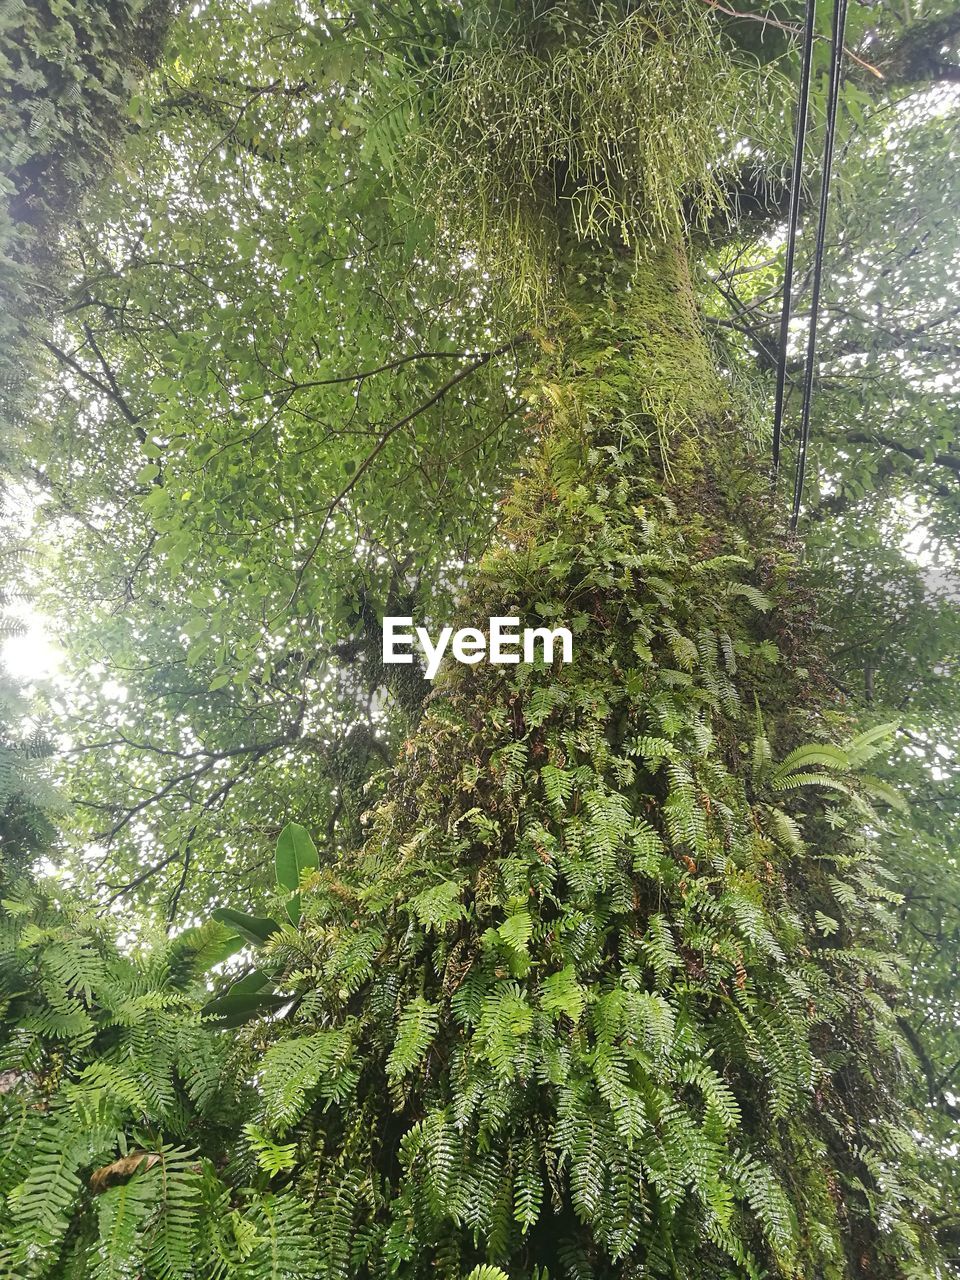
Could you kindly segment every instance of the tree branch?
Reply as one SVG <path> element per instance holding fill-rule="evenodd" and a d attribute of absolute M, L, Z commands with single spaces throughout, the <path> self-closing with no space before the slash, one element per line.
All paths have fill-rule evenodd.
<path fill-rule="evenodd" d="M 462 381 L 495 358 L 512 350 L 526 339 L 526 335 L 521 335 L 480 356 L 469 365 L 458 371 L 424 402 L 386 429 L 372 450 L 358 467 L 348 482 L 332 500 L 326 510 L 319 534 L 297 570 L 294 589 L 287 604 L 288 609 L 296 600 L 302 585 L 304 574 L 319 550 L 331 518 L 338 507 L 372 465 L 394 435 L 403 428 L 443 399 L 446 394 Z"/>
<path fill-rule="evenodd" d="M 960 1108 L 949 1102 L 942 1092 L 938 1089 L 935 1070 L 922 1039 L 907 1018 L 901 1015 L 897 1017 L 897 1022 L 919 1063 L 928 1085 L 928 1098 L 931 1105 L 936 1106 L 952 1119 L 960 1119 Z"/>
<path fill-rule="evenodd" d="M 41 336 L 39 341 L 56 357 L 59 362 L 79 376 L 86 383 L 117 405 L 127 422 L 134 426 L 138 438 L 142 444 L 146 439 L 146 433 L 139 424 L 140 420 L 132 411 L 116 384 L 115 380 L 95 342 L 90 342 L 109 381 L 104 381 L 55 343 Z M 89 337 L 89 330 L 84 325 Z"/>
<path fill-rule="evenodd" d="M 468 359 L 471 353 L 460 351 L 429 351 L 408 354 L 374 368 L 328 378 L 311 380 L 303 382 L 290 382 L 283 394 L 288 394 L 305 389 L 359 382 L 384 372 L 392 371 L 414 361 L 438 359 Z"/>
<path fill-rule="evenodd" d="M 930 456 L 925 449 L 918 446 L 909 446 L 881 432 L 857 432 L 848 433 L 842 437 L 843 441 L 861 444 L 874 444 L 918 462 L 930 462 L 947 469 L 960 476 L 960 455 L 940 452 Z"/>

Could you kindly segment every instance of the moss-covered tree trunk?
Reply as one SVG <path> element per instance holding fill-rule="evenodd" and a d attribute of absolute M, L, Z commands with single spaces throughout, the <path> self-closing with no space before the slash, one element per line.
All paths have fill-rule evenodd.
<path fill-rule="evenodd" d="M 532 450 L 504 513 L 501 530 L 463 601 L 463 624 L 514 613 L 524 625 L 569 625 L 576 639 L 570 666 L 445 668 L 358 856 L 319 873 L 299 936 L 276 942 L 305 994 L 298 1034 L 271 1047 L 262 1066 L 266 1127 L 312 1144 L 332 1274 L 460 1275 L 485 1264 L 517 1277 L 879 1277 L 925 1273 L 909 1206 L 908 1140 L 895 1098 L 899 1056 L 888 1002 L 894 976 L 880 936 L 887 892 L 870 850 L 872 780 L 860 772 L 882 735 L 856 738 L 819 685 L 808 598 L 794 583 L 792 553 L 777 529 L 762 460 L 751 455 L 699 323 L 682 241 L 651 245 L 637 266 L 616 250 L 578 249 L 562 279 L 526 390 Z"/>

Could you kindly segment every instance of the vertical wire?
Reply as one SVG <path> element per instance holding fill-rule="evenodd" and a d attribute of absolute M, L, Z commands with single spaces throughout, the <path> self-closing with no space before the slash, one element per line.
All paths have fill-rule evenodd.
<path fill-rule="evenodd" d="M 816 5 L 816 0 L 806 0 L 802 55 L 792 176 L 790 193 L 787 240 L 777 365 L 777 377 L 774 413 L 772 457 L 772 480 L 775 485 L 779 473 L 786 380 L 787 350 L 791 313 L 794 265 L 801 193 L 804 153 L 809 114 L 809 100 Z"/>
<path fill-rule="evenodd" d="M 824 252 L 827 224 L 828 205 L 842 67 L 843 43 L 848 0 L 835 0 L 833 18 L 831 62 L 819 211 L 813 273 L 811 307 L 805 362 L 799 445 L 796 463 L 790 530 L 796 532 L 801 505 L 810 435 L 810 421 Z"/>

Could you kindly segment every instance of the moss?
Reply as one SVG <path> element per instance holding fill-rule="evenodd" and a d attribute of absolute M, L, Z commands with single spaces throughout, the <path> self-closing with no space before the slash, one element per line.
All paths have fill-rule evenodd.
<path fill-rule="evenodd" d="M 652 416 L 659 418 L 672 448 L 689 450 L 695 437 L 710 423 L 715 431 L 724 420 L 729 420 L 732 408 L 728 393 L 722 384 L 703 333 L 689 268 L 686 246 L 679 239 L 657 249 L 648 249 L 631 275 L 630 330 L 633 337 L 631 353 L 638 385 L 650 399 Z"/>
<path fill-rule="evenodd" d="M 545 414 L 544 425 L 551 433 L 565 426 L 581 433 L 594 431 L 610 444 L 643 438 L 656 445 L 663 480 L 690 485 L 696 475 L 725 469 L 737 444 L 736 406 L 715 365 L 699 316 L 686 247 L 680 236 L 647 247 L 639 261 L 623 249 L 595 253 L 571 237 L 563 242 L 564 267 L 560 282 L 563 301 L 549 317 L 543 341 L 545 359 L 531 374 L 529 398 Z"/>

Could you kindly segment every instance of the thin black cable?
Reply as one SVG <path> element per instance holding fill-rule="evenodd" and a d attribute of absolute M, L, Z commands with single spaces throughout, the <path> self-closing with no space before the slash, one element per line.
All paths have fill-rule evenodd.
<path fill-rule="evenodd" d="M 810 433 L 810 418 L 815 362 L 820 297 L 826 233 L 829 195 L 842 68 L 843 42 L 848 0 L 834 0 L 830 75 L 818 222 L 813 271 L 811 306 L 805 363 L 799 445 L 796 463 L 792 511 L 790 521 L 790 529 L 793 533 L 797 527 L 802 497 Z"/>
<path fill-rule="evenodd" d="M 804 154 L 809 114 L 809 101 L 816 6 L 816 0 L 806 0 L 801 67 L 793 164 L 789 206 L 787 240 L 777 366 L 777 378 L 774 414 L 772 458 L 772 479 L 775 484 L 779 471 L 786 381 L 787 349 L 791 312 L 794 265 L 801 193 Z"/>

